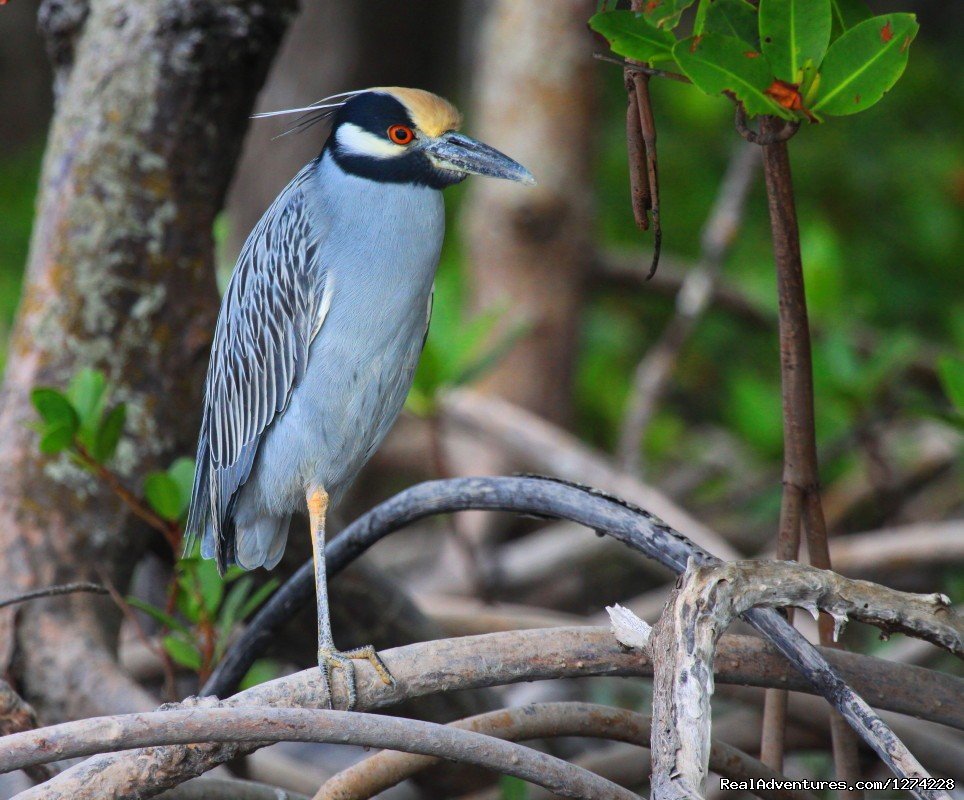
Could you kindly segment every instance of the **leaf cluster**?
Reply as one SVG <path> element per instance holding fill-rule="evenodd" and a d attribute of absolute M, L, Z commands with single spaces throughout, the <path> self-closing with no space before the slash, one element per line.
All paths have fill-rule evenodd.
<path fill-rule="evenodd" d="M 652 0 L 643 12 L 603 9 L 589 19 L 591 28 L 605 37 L 614 53 L 641 62 L 677 68 L 707 95 L 726 94 L 741 102 L 749 116 L 767 114 L 790 120 L 820 121 L 825 117 L 855 114 L 876 104 L 897 81 L 907 64 L 909 46 L 919 29 L 913 13 L 892 13 L 873 16 L 863 0 L 760 0 L 758 7 L 744 0 L 699 0 L 690 37 L 678 38 L 675 31 L 685 10 L 696 0 Z"/>
<path fill-rule="evenodd" d="M 180 541 L 180 534 L 190 501 L 196 465 L 191 458 L 178 458 L 168 469 L 149 472 L 143 482 L 142 499 L 122 488 L 121 479 L 109 469 L 108 464 L 115 454 L 126 422 L 126 406 L 122 403 L 109 406 L 109 385 L 103 372 L 89 368 L 78 371 L 64 392 L 47 386 L 34 389 L 30 398 L 41 419 L 36 426 L 40 435 L 38 447 L 45 456 L 65 453 L 77 464 L 122 490 L 125 502 L 139 506 L 135 510 L 149 509 L 176 532 L 175 541 Z M 129 604 L 147 614 L 161 626 L 163 649 L 174 662 L 205 677 L 222 656 L 236 627 L 257 610 L 279 584 L 274 578 L 256 588 L 252 578 L 235 566 L 222 578 L 213 562 L 193 553 L 178 559 L 169 593 L 169 609 L 162 609 L 133 596 L 125 598 Z M 253 665 L 250 680 L 257 682 L 273 677 L 274 670 L 268 661 Z"/>

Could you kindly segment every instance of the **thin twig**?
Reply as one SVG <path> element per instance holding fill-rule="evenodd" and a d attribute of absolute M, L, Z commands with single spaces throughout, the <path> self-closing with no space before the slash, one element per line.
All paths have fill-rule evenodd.
<path fill-rule="evenodd" d="M 75 440 L 74 447 L 79 458 L 128 508 L 132 513 L 164 536 L 176 556 L 180 556 L 181 531 L 178 525 L 160 517 L 140 498 L 125 485 L 119 476 L 95 458 L 81 442 Z"/>
<path fill-rule="evenodd" d="M 141 624 L 140 620 L 124 597 L 118 592 L 106 572 L 96 567 L 105 586 L 112 599 L 124 616 L 133 627 L 139 641 L 158 659 L 162 669 L 164 699 L 172 702 L 175 698 L 175 682 L 174 667 L 171 657 L 163 646 L 149 637 Z"/>
<path fill-rule="evenodd" d="M 57 585 L 31 591 L 0 600 L 0 608 L 37 599 L 76 593 L 91 593 L 103 595 L 108 594 L 108 589 L 101 585 L 88 582 L 77 582 L 68 584 Z"/>
<path fill-rule="evenodd" d="M 646 65 L 630 62 L 626 60 L 603 53 L 594 53 L 593 57 L 598 60 L 618 65 L 631 71 L 641 73 L 646 75 L 674 80 L 684 83 L 691 83 L 690 79 L 683 74 L 653 68 Z"/>
<path fill-rule="evenodd" d="M 518 741 L 569 736 L 598 738 L 629 743 L 648 748 L 651 731 L 651 717 L 636 712 L 583 702 L 550 702 L 497 710 L 454 722 L 452 726 L 512 741 Z M 312 800 L 366 800 L 439 763 L 440 758 L 389 751 L 383 751 L 363 760 L 332 777 L 322 785 Z M 710 769 L 732 780 L 760 780 L 765 788 L 767 781 L 781 781 L 785 778 L 731 745 L 713 740 L 710 749 Z M 816 800 L 816 795 L 807 791 L 779 790 L 769 791 L 765 789 L 752 793 L 770 800 Z"/>
<path fill-rule="evenodd" d="M 886 629 L 894 623 L 894 607 L 902 608 L 900 624 L 929 627 L 948 614 L 948 600 L 940 595 L 910 595 L 860 581 L 850 581 L 830 572 L 789 562 L 742 562 L 699 566 L 694 561 L 682 576 L 651 636 L 650 650 L 661 654 L 655 669 L 653 700 L 653 799 L 702 795 L 708 764 L 710 721 L 710 698 L 713 692 L 713 662 L 716 641 L 729 624 L 747 609 L 760 606 L 822 608 L 841 620 L 849 615 Z M 927 772 L 891 731 L 868 743 L 893 770 L 919 779 L 911 789 L 917 798 L 950 798 L 947 792 L 925 790 Z M 959 620 L 952 621 L 950 634 L 954 650 L 964 645 Z"/>
<path fill-rule="evenodd" d="M 654 668 L 644 652 L 631 651 L 617 642 L 609 627 L 581 627 L 518 631 L 418 643 L 380 653 L 397 682 L 394 687 L 385 686 L 365 661 L 356 665 L 359 710 L 385 709 L 405 700 L 451 692 L 546 679 L 598 676 L 651 676 Z M 95 757 L 64 772 L 65 777 L 47 784 L 44 794 L 27 795 L 19 800 L 59 797 L 75 800 L 102 800 L 147 796 L 155 785 L 170 786 L 258 747 L 208 744 L 188 747 L 163 747 Z M 824 650 L 824 654 L 846 682 L 882 708 L 937 721 L 964 731 L 964 709 L 959 701 L 964 692 L 964 680 L 946 674 L 850 653 Z M 816 693 L 815 689 L 766 643 L 755 637 L 724 635 L 716 648 L 715 674 L 717 682 L 757 686 L 784 686 L 794 691 Z M 329 705 L 316 667 L 259 685 L 223 701 L 225 707 L 261 706 L 315 708 Z M 334 678 L 334 703 L 344 705 L 348 694 L 339 671 Z M 126 792 L 130 786 L 138 787 L 136 796 Z"/>
<path fill-rule="evenodd" d="M 719 273 L 740 228 L 747 198 L 760 163 L 759 150 L 745 144 L 734 152 L 702 232 L 700 261 L 687 272 L 676 298 L 676 314 L 637 367 L 617 450 L 620 466 L 636 475 L 640 470 L 640 444 L 672 376 L 681 351 L 706 311 L 715 292 Z"/>
<path fill-rule="evenodd" d="M 279 741 L 322 742 L 384 748 L 435 756 L 462 763 L 473 764 L 544 786 L 563 796 L 591 800 L 638 800 L 636 795 L 596 775 L 554 757 L 520 745 L 459 728 L 422 721 L 356 712 L 312 709 L 294 709 L 194 707 L 190 709 L 94 718 L 66 723 L 6 737 L 0 753 L 0 772 L 53 761 L 139 747 L 191 744 L 201 742 L 240 743 L 263 743 Z"/>
<path fill-rule="evenodd" d="M 646 279 L 651 279 L 657 270 L 661 253 L 662 237 L 660 214 L 658 167 L 656 144 L 657 136 L 649 86 L 650 75 L 636 72 L 633 76 L 640 119 L 642 138 L 645 150 L 645 160 L 649 198 L 649 211 L 653 233 L 653 247 L 651 264 Z"/>
<path fill-rule="evenodd" d="M 624 83 L 627 94 L 627 111 L 626 134 L 631 206 L 635 223 L 640 230 L 645 231 L 649 229 L 649 218 L 648 213 L 651 207 L 651 200 L 646 159 L 646 146 L 643 140 L 639 103 L 633 73 L 625 69 L 624 74 Z"/>

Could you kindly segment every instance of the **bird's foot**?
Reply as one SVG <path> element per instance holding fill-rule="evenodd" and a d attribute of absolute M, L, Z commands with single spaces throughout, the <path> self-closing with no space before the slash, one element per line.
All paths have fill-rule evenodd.
<path fill-rule="evenodd" d="M 343 669 L 348 695 L 347 710 L 353 710 L 357 704 L 357 692 L 353 659 L 361 659 L 369 661 L 376 673 L 385 685 L 394 686 L 396 681 L 376 651 L 373 645 L 366 646 L 343 652 L 338 651 L 333 647 L 321 647 L 318 652 L 318 662 L 328 700 L 329 708 L 333 708 L 332 681 L 332 674 L 335 669 Z"/>

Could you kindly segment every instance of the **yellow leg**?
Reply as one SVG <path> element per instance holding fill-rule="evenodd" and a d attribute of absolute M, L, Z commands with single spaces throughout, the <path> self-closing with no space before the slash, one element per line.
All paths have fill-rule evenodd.
<path fill-rule="evenodd" d="M 357 701 L 357 693 L 352 658 L 368 660 L 384 683 L 393 686 L 395 681 L 372 645 L 340 653 L 335 647 L 332 636 L 327 591 L 327 577 L 325 559 L 325 523 L 329 500 L 328 494 L 322 488 L 313 488 L 306 493 L 312 543 L 316 586 L 318 637 L 318 662 L 328 697 L 329 707 L 332 707 L 331 679 L 333 670 L 339 668 L 344 670 L 348 692 L 348 710 L 353 709 Z"/>

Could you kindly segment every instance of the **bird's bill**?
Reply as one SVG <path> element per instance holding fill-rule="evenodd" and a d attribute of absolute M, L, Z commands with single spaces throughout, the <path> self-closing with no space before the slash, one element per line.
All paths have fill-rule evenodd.
<path fill-rule="evenodd" d="M 449 132 L 428 141 L 423 148 L 437 167 L 463 173 L 486 176 L 520 182 L 526 185 L 535 185 L 535 178 L 525 167 L 494 148 L 472 138 L 457 132 Z"/>

